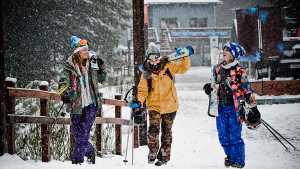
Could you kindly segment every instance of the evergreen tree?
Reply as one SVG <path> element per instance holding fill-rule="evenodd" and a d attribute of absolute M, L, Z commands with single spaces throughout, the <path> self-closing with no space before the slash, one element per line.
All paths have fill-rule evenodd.
<path fill-rule="evenodd" d="M 61 63 L 70 55 L 71 51 L 69 43 L 71 35 L 75 35 L 89 40 L 91 49 L 95 50 L 104 60 L 110 60 L 113 54 L 113 50 L 118 44 L 120 32 L 125 30 L 128 25 L 130 17 L 130 4 L 124 0 L 34 0 L 12 1 L 4 0 L 2 7 L 4 36 L 6 69 L 6 75 L 18 78 L 18 82 L 23 86 L 30 81 L 37 79 L 40 80 L 47 80 L 55 78 L 59 70 Z"/>

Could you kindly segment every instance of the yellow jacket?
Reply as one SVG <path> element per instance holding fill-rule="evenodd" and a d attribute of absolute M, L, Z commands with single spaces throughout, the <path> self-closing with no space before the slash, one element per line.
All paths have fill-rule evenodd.
<path fill-rule="evenodd" d="M 147 109 L 149 110 L 153 110 L 159 112 L 161 113 L 159 114 L 165 114 L 174 112 L 178 110 L 178 100 L 175 85 L 174 83 L 169 76 L 165 73 L 168 68 L 173 77 L 175 77 L 175 74 L 182 74 L 186 72 L 190 67 L 191 62 L 188 56 L 183 58 L 177 62 L 171 62 L 167 63 L 162 71 L 161 70 L 159 74 L 151 74 L 152 84 L 152 89 L 150 93 L 148 93 L 148 89 L 147 80 L 145 79 L 143 73 L 141 76 L 140 81 L 138 85 L 137 97 L 140 102 L 143 103 L 146 101 Z"/>

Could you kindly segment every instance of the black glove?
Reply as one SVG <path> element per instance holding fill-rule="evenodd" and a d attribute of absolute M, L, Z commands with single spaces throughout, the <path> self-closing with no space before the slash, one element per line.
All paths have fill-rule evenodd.
<path fill-rule="evenodd" d="M 249 103 L 250 103 L 251 93 L 246 93 L 244 97 L 246 102 Z"/>
<path fill-rule="evenodd" d="M 257 110 L 257 106 L 250 108 L 250 113 L 249 111 L 247 119 L 250 124 L 255 124 L 260 122 L 261 116 L 261 115 L 258 109 Z"/>
<path fill-rule="evenodd" d="M 100 58 L 97 58 L 97 63 L 100 69 L 103 70 L 105 69 L 105 65 L 104 61 Z"/>
<path fill-rule="evenodd" d="M 206 83 L 203 88 L 203 89 L 207 95 L 210 95 L 213 89 L 211 87 L 211 83 Z"/>
<path fill-rule="evenodd" d="M 245 105 L 245 101 L 243 100 L 239 100 L 238 111 L 237 113 L 238 119 L 241 123 L 244 121 L 245 121 L 245 111 L 244 107 Z"/>

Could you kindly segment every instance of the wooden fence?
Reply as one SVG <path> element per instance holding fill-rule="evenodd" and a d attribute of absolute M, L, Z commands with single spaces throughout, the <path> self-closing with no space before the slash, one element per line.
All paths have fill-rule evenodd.
<path fill-rule="evenodd" d="M 60 101 L 61 97 L 57 93 L 48 91 L 48 85 L 40 85 L 38 89 L 33 89 L 15 88 L 15 82 L 6 80 L 5 85 L 7 90 L 6 95 L 6 99 L 7 113 L 6 111 L 7 119 L 7 130 L 6 135 L 8 151 L 9 154 L 16 154 L 15 141 L 15 124 L 20 123 L 37 124 L 41 124 L 41 134 L 42 156 L 42 161 L 46 162 L 50 161 L 49 142 L 49 125 L 58 124 L 70 124 L 70 118 L 66 117 L 49 117 L 48 111 L 48 104 L 49 100 L 53 100 Z M 115 106 L 115 118 L 106 118 L 102 117 L 101 110 L 97 112 L 97 116 L 95 121 L 96 125 L 95 133 L 96 137 L 96 150 L 101 152 L 102 142 L 102 135 L 101 137 L 102 124 L 107 123 L 115 124 L 115 151 L 117 155 L 122 155 L 122 138 L 121 125 L 131 125 L 131 121 L 126 119 L 122 119 L 122 107 L 127 106 L 127 104 L 125 101 L 121 100 L 122 96 L 120 95 L 115 95 L 115 99 L 109 99 L 101 98 L 101 104 L 111 105 Z M 15 109 L 16 99 L 17 97 L 34 98 L 40 98 L 40 116 L 20 115 L 16 115 Z M 139 147 L 139 141 L 138 126 L 134 126 L 134 147 L 137 148 Z"/>

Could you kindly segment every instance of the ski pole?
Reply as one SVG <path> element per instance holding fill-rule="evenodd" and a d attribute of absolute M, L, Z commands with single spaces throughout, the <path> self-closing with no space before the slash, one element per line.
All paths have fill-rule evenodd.
<path fill-rule="evenodd" d="M 263 122 L 265 121 L 262 121 L 262 123 L 266 128 L 277 140 L 278 141 L 282 144 L 281 145 L 285 147 L 287 152 L 288 151 L 289 151 L 288 147 L 284 144 L 272 130 Z"/>
<path fill-rule="evenodd" d="M 127 158 L 128 151 L 129 139 L 130 132 L 131 130 L 130 131 L 131 127 L 132 126 L 128 126 L 127 140 L 126 147 L 125 157 L 123 161 L 125 164 L 125 166 L 128 161 Z"/>
<path fill-rule="evenodd" d="M 267 125 L 269 127 L 283 139 L 291 146 L 295 149 L 293 150 L 296 150 L 296 147 L 291 143 L 283 136 L 275 129 L 269 124 L 265 121 L 262 119 L 260 120 Z"/>
<path fill-rule="evenodd" d="M 132 124 L 132 165 L 133 167 L 134 159 L 134 125 L 135 121 L 134 123 L 135 119 L 133 115 L 132 119 L 133 117 Z"/>

